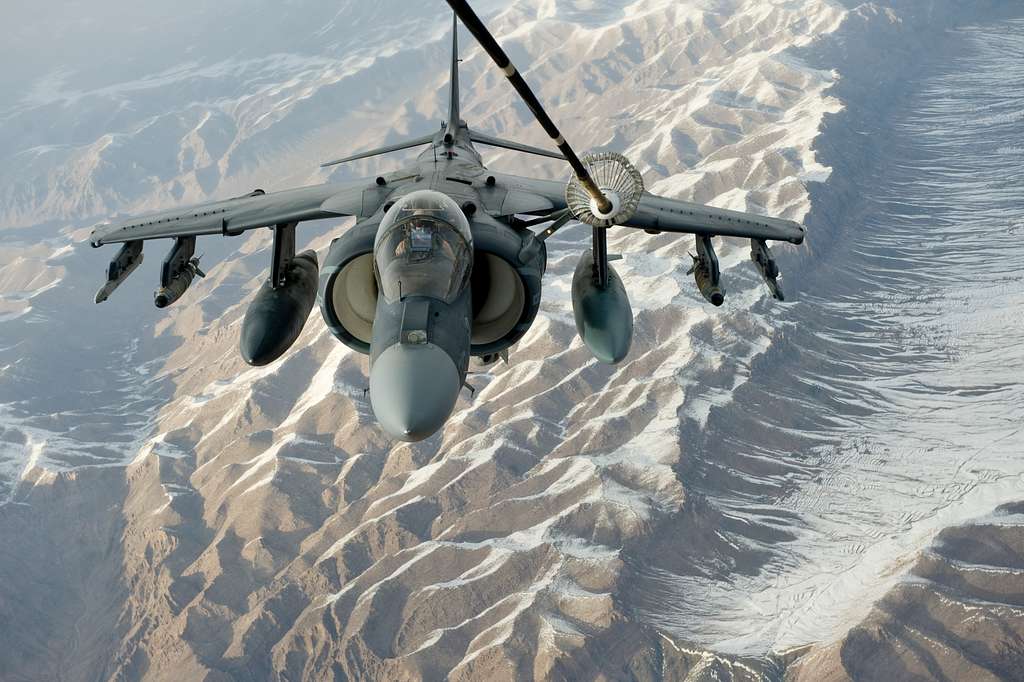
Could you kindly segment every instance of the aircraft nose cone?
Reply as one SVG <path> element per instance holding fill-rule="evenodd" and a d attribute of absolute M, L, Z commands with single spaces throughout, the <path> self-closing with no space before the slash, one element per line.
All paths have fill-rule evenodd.
<path fill-rule="evenodd" d="M 372 409 L 383 428 L 395 438 L 409 442 L 421 441 L 439 430 L 450 416 L 458 397 L 461 386 L 459 373 L 454 363 L 445 351 L 433 344 L 414 345 L 398 343 L 388 348 L 375 361 L 370 373 L 370 397 Z"/>

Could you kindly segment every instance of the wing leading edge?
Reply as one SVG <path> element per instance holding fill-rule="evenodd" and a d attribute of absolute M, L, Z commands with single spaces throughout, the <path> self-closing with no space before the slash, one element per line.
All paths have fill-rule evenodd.
<path fill-rule="evenodd" d="M 795 244 L 802 244 L 805 234 L 805 227 L 793 221 L 709 206 L 655 195 L 644 191 L 635 215 L 622 223 L 624 227 L 675 233 L 693 234 L 699 236 L 723 236 L 788 242 Z M 497 180 L 508 187 L 540 195 L 552 202 L 555 211 L 567 208 L 564 184 L 556 181 L 534 179 L 494 173 Z"/>
<path fill-rule="evenodd" d="M 634 216 L 627 221 L 625 226 L 666 232 L 687 233 L 703 236 L 724 236 L 789 242 L 795 244 L 803 243 L 806 228 L 794 221 L 725 209 L 644 193 Z"/>
<path fill-rule="evenodd" d="M 90 235 L 90 242 L 95 247 L 110 244 L 162 238 L 189 237 L 214 234 L 235 235 L 252 229 L 311 220 L 353 215 L 360 216 L 371 214 L 378 209 L 382 199 L 380 189 L 373 180 L 360 180 L 349 183 L 328 184 L 269 193 L 258 190 L 245 196 L 183 208 L 174 209 L 97 227 Z"/>

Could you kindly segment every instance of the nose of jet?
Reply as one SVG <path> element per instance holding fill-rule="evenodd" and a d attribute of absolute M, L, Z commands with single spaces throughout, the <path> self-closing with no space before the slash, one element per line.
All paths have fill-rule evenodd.
<path fill-rule="evenodd" d="M 445 351 L 433 344 L 405 344 L 397 343 L 388 348 L 374 361 L 370 374 L 370 399 L 373 410 L 382 427 L 394 437 L 407 442 L 421 441 L 440 429 L 451 414 L 461 389 L 460 376 L 455 364 Z"/>

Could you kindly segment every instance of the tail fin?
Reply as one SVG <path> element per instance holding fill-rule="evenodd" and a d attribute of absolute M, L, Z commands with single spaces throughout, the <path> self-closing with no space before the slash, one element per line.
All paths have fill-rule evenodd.
<path fill-rule="evenodd" d="M 458 18 L 453 13 L 453 26 L 452 49 L 450 83 L 450 97 L 448 117 L 445 127 L 445 132 L 455 138 L 461 121 L 460 108 L 460 96 L 458 62 Z M 327 167 L 355 160 L 362 159 L 432 143 L 435 138 L 435 134 L 431 134 L 391 145 L 359 153 L 324 163 L 320 167 Z"/>
<path fill-rule="evenodd" d="M 448 116 L 446 130 L 448 133 L 454 136 L 460 124 L 460 99 L 459 76 L 458 37 L 458 20 L 457 16 L 453 14 L 453 25 L 452 50 L 450 80 L 450 96 Z"/>

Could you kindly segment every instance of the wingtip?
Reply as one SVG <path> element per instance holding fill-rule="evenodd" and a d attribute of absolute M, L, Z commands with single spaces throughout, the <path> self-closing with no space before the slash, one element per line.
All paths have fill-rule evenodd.
<path fill-rule="evenodd" d="M 104 240 L 106 236 L 113 234 L 115 227 L 124 223 L 115 222 L 97 225 L 92 229 L 87 239 L 88 243 L 94 248 L 98 248 L 107 244 Z"/>
<path fill-rule="evenodd" d="M 799 236 L 795 238 L 790 240 L 792 244 L 798 245 L 802 244 L 806 236 L 807 231 L 805 226 L 797 222 L 793 222 L 792 224 L 799 234 Z"/>

